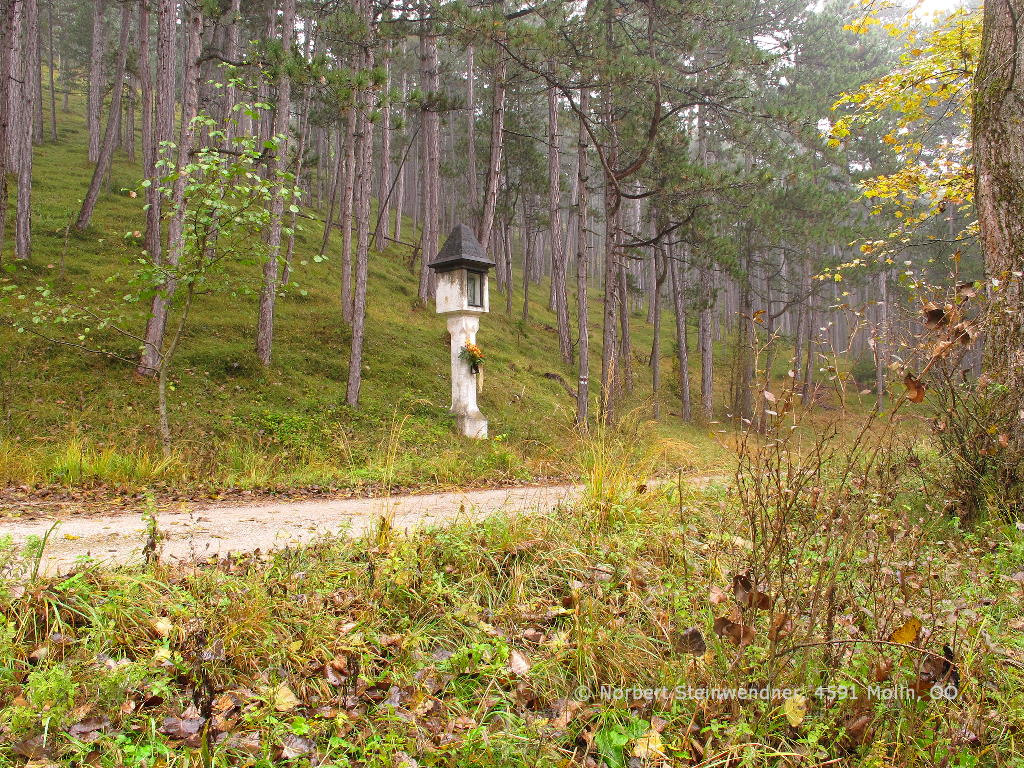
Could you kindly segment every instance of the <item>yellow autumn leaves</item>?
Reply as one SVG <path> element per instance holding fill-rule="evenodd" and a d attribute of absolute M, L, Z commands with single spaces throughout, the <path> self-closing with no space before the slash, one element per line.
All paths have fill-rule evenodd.
<path fill-rule="evenodd" d="M 906 622 L 893 632 L 889 638 L 891 642 L 907 645 L 912 643 L 918 639 L 923 624 L 917 619 L 912 617 L 906 621 Z"/>
<path fill-rule="evenodd" d="M 946 212 L 947 202 L 963 207 L 973 198 L 974 178 L 968 154 L 970 144 L 971 86 L 981 41 L 981 9 L 959 9 L 936 20 L 931 28 L 919 33 L 920 23 L 910 10 L 899 24 L 883 25 L 891 37 L 902 38 L 905 48 L 898 67 L 854 91 L 843 93 L 833 106 L 833 110 L 847 109 L 834 122 L 828 134 L 829 147 L 842 147 L 858 127 L 868 136 L 881 119 L 891 125 L 880 141 L 898 157 L 900 167 L 894 172 L 870 177 L 861 183 L 865 198 L 876 201 L 871 213 L 880 214 L 888 210 L 899 223 L 890 236 L 897 247 L 924 223 Z M 845 29 L 862 35 L 881 22 L 876 7 L 870 5 L 863 16 Z M 932 130 L 937 122 L 943 123 L 943 131 Z M 965 229 L 970 230 L 974 223 L 965 221 Z"/>

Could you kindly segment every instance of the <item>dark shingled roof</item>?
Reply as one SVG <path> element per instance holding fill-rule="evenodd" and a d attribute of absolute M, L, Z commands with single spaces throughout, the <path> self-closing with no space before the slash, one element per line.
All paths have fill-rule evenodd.
<path fill-rule="evenodd" d="M 471 229 L 463 223 L 455 226 L 436 257 L 429 265 L 434 270 L 440 272 L 450 271 L 462 267 L 486 271 L 495 265 L 495 261 L 487 255 Z"/>

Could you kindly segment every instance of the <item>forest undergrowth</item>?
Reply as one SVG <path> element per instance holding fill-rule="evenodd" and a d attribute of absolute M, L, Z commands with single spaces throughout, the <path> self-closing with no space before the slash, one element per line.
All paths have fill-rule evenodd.
<path fill-rule="evenodd" d="M 924 491 L 930 463 L 912 460 L 905 440 L 882 423 L 840 451 L 827 429 L 808 446 L 782 391 L 766 435 L 742 443 L 739 469 L 728 483 L 698 490 L 681 483 L 647 484 L 653 457 L 639 421 L 596 432 L 580 456 L 588 492 L 576 506 L 543 514 L 497 515 L 479 523 L 398 534 L 384 520 L 363 539 L 325 538 L 315 546 L 173 567 L 160 562 L 157 518 L 148 565 L 108 571 L 88 564 L 58 579 L 34 574 L 44 542 L 3 550 L 0 652 L 3 662 L 0 765 L 83 765 L 556 766 L 934 766 L 1020 766 L 1024 665 L 1020 603 L 1024 586 L 1024 536 L 1018 526 L 995 520 L 963 526 Z"/>

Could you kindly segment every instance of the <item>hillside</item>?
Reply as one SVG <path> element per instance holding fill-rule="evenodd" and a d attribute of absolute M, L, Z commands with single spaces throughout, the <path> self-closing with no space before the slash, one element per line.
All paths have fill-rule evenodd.
<path fill-rule="evenodd" d="M 248 488 L 482 485 L 570 476 L 579 470 L 571 454 L 580 441 L 572 426 L 573 403 L 559 377 L 573 383 L 574 373 L 561 364 L 545 287 L 532 287 L 529 321 L 521 318 L 522 294 L 513 297 L 514 314 L 504 314 L 504 299 L 495 293 L 492 313 L 482 320 L 480 342 L 487 355 L 481 408 L 490 420 L 492 439 L 481 443 L 455 438 L 449 405 L 447 340 L 443 319 L 416 302 L 416 284 L 405 247 L 393 245 L 371 259 L 367 348 L 361 408 L 354 411 L 343 404 L 349 331 L 339 314 L 340 249 L 338 232 L 332 235 L 325 263 L 312 260 L 323 235 L 317 211 L 305 211 L 297 237 L 293 278 L 279 300 L 273 368 L 262 371 L 252 350 L 259 274 L 241 275 L 246 291 L 203 298 L 175 364 L 170 409 L 175 449 L 171 460 L 162 459 L 156 437 L 155 385 L 133 374 L 129 364 L 0 328 L 0 404 L 0 485 L 106 485 L 127 490 L 175 485 L 209 489 Z M 84 122 L 74 113 L 61 115 L 60 143 L 36 147 L 34 183 L 34 255 L 30 265 L 14 264 L 5 256 L 4 287 L 23 289 L 42 281 L 69 300 L 116 307 L 132 260 L 140 255 L 135 239 L 124 235 L 142 227 L 142 204 L 127 191 L 137 187 L 142 170 L 119 155 L 90 229 L 80 236 L 68 228 L 92 173 L 86 158 Z M 691 470 L 715 464 L 723 449 L 707 433 L 670 415 L 646 433 L 660 437 L 672 454 L 672 465 Z M 634 320 L 636 382 L 630 422 L 642 422 L 649 411 L 650 387 L 645 361 L 651 345 L 651 328 L 639 313 Z M 663 322 L 664 411 L 672 412 L 675 395 L 669 334 L 670 317 Z M 144 325 L 143 307 L 120 305 L 121 326 L 138 333 Z M 134 355 L 134 341 L 109 334 L 103 342 L 128 358 Z M 600 363 L 599 307 L 593 307 L 592 359 Z"/>

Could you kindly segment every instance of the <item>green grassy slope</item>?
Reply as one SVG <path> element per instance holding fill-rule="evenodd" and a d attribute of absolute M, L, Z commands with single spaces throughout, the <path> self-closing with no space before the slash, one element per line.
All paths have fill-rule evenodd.
<path fill-rule="evenodd" d="M 503 296 L 492 294 L 492 313 L 482 320 L 479 340 L 488 355 L 481 409 L 490 420 L 492 439 L 481 443 L 455 438 L 450 415 L 446 330 L 442 317 L 416 303 L 416 280 L 403 245 L 371 257 L 368 329 L 361 408 L 353 410 L 344 405 L 349 330 L 340 316 L 340 237 L 333 235 L 325 264 L 311 260 L 323 236 L 320 222 L 306 217 L 297 236 L 293 283 L 283 291 L 278 305 L 273 368 L 262 371 L 253 352 L 259 270 L 247 266 L 242 294 L 203 297 L 175 364 L 171 411 L 176 453 L 170 461 L 161 460 L 156 439 L 155 385 L 134 375 L 129 365 L 0 328 L 0 484 L 64 483 L 127 486 L 186 484 L 252 487 L 295 485 L 358 486 L 368 484 L 422 485 L 475 484 L 572 474 L 572 400 L 552 373 L 574 382 L 574 372 L 561 365 L 545 286 L 532 287 L 531 319 L 521 320 L 522 295 L 514 296 L 514 314 L 505 315 Z M 73 299 L 94 288 L 99 294 L 88 302 L 114 302 L 125 292 L 125 279 L 139 253 L 138 241 L 124 234 L 142 228 L 142 202 L 124 190 L 138 186 L 140 167 L 118 157 L 88 233 L 66 232 L 89 181 L 84 122 L 78 114 L 60 114 L 60 142 L 36 148 L 33 195 L 34 253 L 32 264 L 12 266 L 7 233 L 3 279 L 24 289 L 43 282 Z M 654 431 L 683 445 L 674 461 L 698 468 L 717 461 L 722 451 L 705 433 L 669 415 Z M 650 350 L 651 328 L 638 316 L 634 323 L 637 377 L 633 407 L 645 415 L 651 392 L 642 360 Z M 669 322 L 664 323 L 665 412 L 674 410 Z M 122 305 L 123 327 L 141 334 L 146 309 Z M 111 337 L 104 341 L 129 358 L 136 354 L 132 339 Z M 593 359 L 599 360 L 599 338 L 595 338 Z M 595 306 L 593 328 L 599 328 L 600 316 Z"/>

